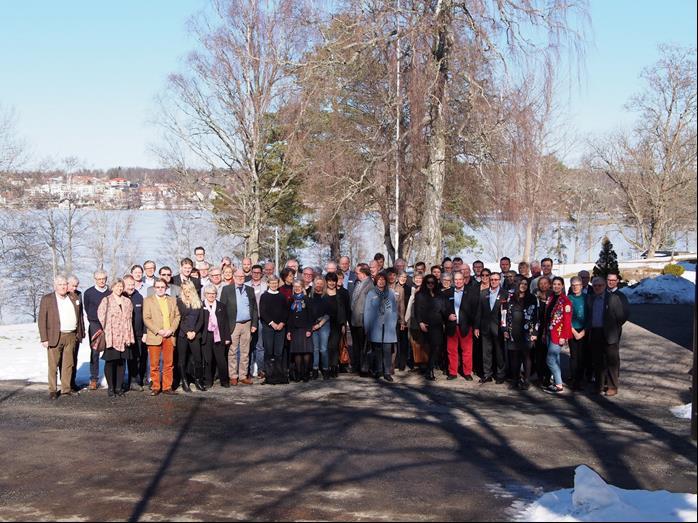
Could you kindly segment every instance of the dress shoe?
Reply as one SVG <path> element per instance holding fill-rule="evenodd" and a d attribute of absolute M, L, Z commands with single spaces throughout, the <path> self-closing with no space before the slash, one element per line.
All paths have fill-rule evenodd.
<path fill-rule="evenodd" d="M 504 379 L 496 379 L 495 382 L 495 384 L 500 385 L 506 382 L 505 381 Z"/>
<path fill-rule="evenodd" d="M 457 379 L 457 376 L 455 375 L 450 374 L 447 376 L 447 380 L 452 381 Z"/>
<path fill-rule="evenodd" d="M 200 391 L 206 391 L 206 388 L 204 384 L 199 380 L 195 380 L 194 383 L 195 387 Z"/>
<path fill-rule="evenodd" d="M 484 377 L 479 380 L 480 385 L 481 384 L 490 383 L 493 381 L 493 378 L 491 377 L 484 378 Z"/>
<path fill-rule="evenodd" d="M 177 395 L 179 394 L 175 391 L 171 389 L 168 389 L 161 392 L 164 394 L 167 395 Z"/>
<path fill-rule="evenodd" d="M 152 389 L 150 393 L 150 396 L 156 396 L 160 394 L 160 390 L 158 389 Z"/>
<path fill-rule="evenodd" d="M 258 378 L 261 380 L 265 379 L 266 377 L 265 373 L 263 371 L 259 371 L 261 372 L 258 372 Z"/>
<path fill-rule="evenodd" d="M 252 379 L 248 378 L 246 378 L 239 381 L 239 383 L 243 385 L 252 385 L 253 383 Z"/>
<path fill-rule="evenodd" d="M 436 378 L 433 370 L 428 370 L 425 376 L 425 377 L 427 380 L 432 381 L 436 381 Z"/>
<path fill-rule="evenodd" d="M 312 374 L 312 379 L 315 380 L 319 378 L 319 370 L 317 369 L 313 369 Z"/>
<path fill-rule="evenodd" d="M 115 397 L 115 392 L 111 389 L 109 389 L 108 392 L 108 397 Z"/>
<path fill-rule="evenodd" d="M 394 380 L 392 376 L 390 375 L 383 375 L 384 379 L 389 382 L 393 382 Z"/>
<path fill-rule="evenodd" d="M 222 382 L 221 384 L 220 382 L 221 387 L 226 388 L 230 388 L 230 383 L 226 382 Z"/>
<path fill-rule="evenodd" d="M 230 385 L 237 386 L 239 382 L 238 378 L 232 378 L 230 381 Z"/>
<path fill-rule="evenodd" d="M 57 392 L 50 392 L 49 395 L 49 399 L 51 400 L 55 400 L 59 397 L 58 396 Z"/>
<path fill-rule="evenodd" d="M 467 381 L 473 381 L 473 376 L 471 375 L 467 375 L 463 378 Z"/>
<path fill-rule="evenodd" d="M 609 387 L 605 393 L 606 396 L 608 397 L 617 395 L 618 391 L 617 389 L 611 388 Z"/>
<path fill-rule="evenodd" d="M 97 380 L 90 380 L 88 388 L 90 390 L 95 390 L 99 387 L 98 386 Z"/>

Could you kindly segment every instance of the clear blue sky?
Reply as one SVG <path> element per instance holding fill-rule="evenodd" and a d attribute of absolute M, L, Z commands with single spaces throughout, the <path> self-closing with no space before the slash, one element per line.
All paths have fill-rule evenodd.
<path fill-rule="evenodd" d="M 2 0 L 0 7 L 0 105 L 15 108 L 19 121 L 19 131 L 29 145 L 34 164 L 47 157 L 57 159 L 76 155 L 87 167 L 104 168 L 115 166 L 157 166 L 157 159 L 148 152 L 148 146 L 158 141 L 159 130 L 150 123 L 155 110 L 154 98 L 163 87 L 167 74 L 180 68 L 181 58 L 194 46 L 185 29 L 188 17 L 206 4 L 206 0 L 122 0 L 118 2 L 71 0 L 60 2 L 45 0 Z M 565 93 L 566 112 L 563 118 L 577 136 L 607 132 L 630 121 L 622 106 L 640 86 L 638 79 L 641 69 L 657 60 L 658 43 L 696 45 L 696 2 L 692 0 L 669 0 L 662 2 L 643 0 L 591 0 L 591 28 L 584 75 L 580 85 Z M 574 149 L 569 158 L 577 156 Z"/>

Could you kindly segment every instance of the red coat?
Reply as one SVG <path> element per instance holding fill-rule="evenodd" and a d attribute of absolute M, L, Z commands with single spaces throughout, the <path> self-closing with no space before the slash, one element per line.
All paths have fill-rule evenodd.
<path fill-rule="evenodd" d="M 573 307 L 571 301 L 562 293 L 558 299 L 550 315 L 550 322 L 548 326 L 549 338 L 555 345 L 560 345 L 560 339 L 570 340 L 573 336 L 572 331 L 572 313 Z M 551 295 L 548 299 L 546 305 L 546 311 L 552 304 L 555 295 Z"/>

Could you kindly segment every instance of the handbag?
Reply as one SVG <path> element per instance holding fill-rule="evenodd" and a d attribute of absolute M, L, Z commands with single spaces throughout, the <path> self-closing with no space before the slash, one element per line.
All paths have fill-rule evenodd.
<path fill-rule="evenodd" d="M 348 348 L 347 337 L 346 332 L 342 334 L 340 339 L 339 362 L 342 365 L 350 365 L 350 356 Z"/>
<path fill-rule="evenodd" d="M 103 328 L 101 328 L 91 337 L 90 342 L 91 349 L 99 352 L 103 352 L 106 348 L 106 336 Z M 104 297 L 107 299 L 106 306 L 106 311 L 105 318 L 108 317 L 108 313 L 109 305 L 108 297 Z"/>

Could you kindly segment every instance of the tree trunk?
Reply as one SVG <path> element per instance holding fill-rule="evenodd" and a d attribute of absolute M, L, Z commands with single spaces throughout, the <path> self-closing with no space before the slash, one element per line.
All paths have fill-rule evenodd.
<path fill-rule="evenodd" d="M 428 162 L 425 170 L 426 180 L 426 190 L 424 196 L 424 206 L 421 224 L 421 236 L 416 252 L 417 259 L 429 263 L 440 263 L 442 251 L 442 210 L 443 192 L 446 170 L 446 154 L 447 140 L 446 107 L 448 72 L 448 61 L 451 45 L 452 0 L 439 0 L 435 15 L 437 30 L 433 52 L 434 64 L 438 71 L 438 76 L 434 84 L 433 90 L 430 94 L 430 107 L 429 152 Z"/>
<path fill-rule="evenodd" d="M 532 261 L 533 232 L 533 212 L 529 211 L 527 216 L 527 220 L 525 230 L 525 237 L 523 253 L 523 259 L 529 263 Z"/>

